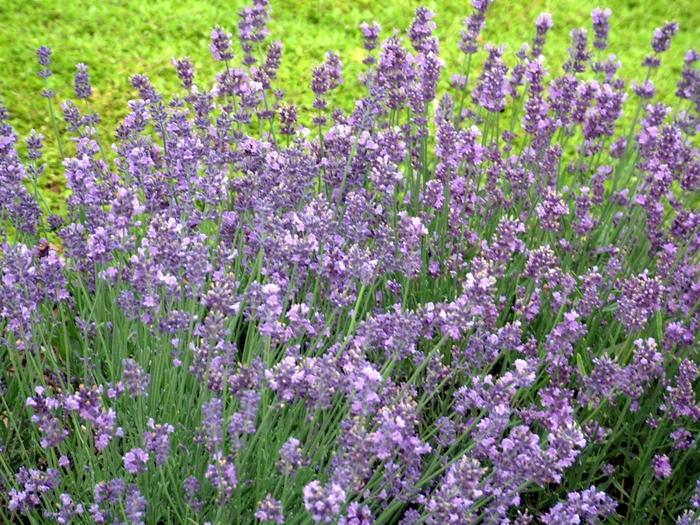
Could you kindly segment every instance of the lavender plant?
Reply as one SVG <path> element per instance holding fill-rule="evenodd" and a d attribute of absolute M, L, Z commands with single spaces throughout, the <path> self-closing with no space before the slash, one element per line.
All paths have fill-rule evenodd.
<path fill-rule="evenodd" d="M 49 215 L 38 188 L 45 137 L 32 133 L 23 159 L 5 109 L 0 110 L 0 358 L 0 446 L 0 515 L 5 523 L 210 524 L 226 523 L 459 524 L 697 523 L 700 518 L 698 363 L 700 245 L 699 184 L 700 76 L 698 52 L 689 50 L 678 83 L 676 108 L 656 101 L 653 77 L 679 26 L 670 22 L 653 34 L 642 77 L 628 87 L 614 55 L 604 56 L 615 15 L 607 8 L 592 11 L 592 27 L 571 30 L 570 58 L 562 65 L 548 65 L 542 54 L 554 22 L 546 12 L 537 18 L 530 39 L 511 59 L 508 49 L 479 41 L 491 1 L 474 0 L 459 44 L 465 59 L 447 84 L 431 10 L 419 8 L 405 37 L 394 31 L 381 44 L 379 23 L 363 23 L 366 94 L 348 111 L 333 106 L 333 92 L 343 87 L 343 59 L 330 51 L 313 72 L 314 107 L 306 114 L 274 87 L 283 45 L 268 40 L 269 2 L 257 0 L 239 13 L 237 40 L 221 26 L 211 32 L 211 55 L 223 68 L 210 85 L 200 80 L 187 57 L 172 60 L 183 89 L 168 99 L 141 73 L 130 78 L 136 94 L 109 144 L 100 138 L 87 65 L 77 64 L 74 96 L 55 115 L 57 94 L 50 89 L 51 49 L 38 49 L 41 78 L 70 193 L 65 217 Z"/>

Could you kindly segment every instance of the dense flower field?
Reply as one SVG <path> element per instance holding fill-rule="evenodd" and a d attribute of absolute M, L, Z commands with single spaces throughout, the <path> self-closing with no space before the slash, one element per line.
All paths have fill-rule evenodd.
<path fill-rule="evenodd" d="M 4 523 L 207 524 L 463 524 L 700 523 L 700 407 L 697 402 L 700 317 L 700 150 L 700 53 L 687 51 L 673 107 L 656 102 L 653 77 L 679 26 L 670 22 L 654 32 L 640 78 L 630 83 L 618 77 L 619 62 L 606 50 L 611 10 L 594 9 L 591 29 L 573 28 L 567 63 L 550 66 L 543 57 L 553 18 L 543 13 L 512 64 L 501 46 L 480 43 L 490 0 L 474 0 L 461 38 L 462 65 L 442 62 L 431 10 L 420 8 L 405 36 L 393 32 L 381 43 L 378 23 L 363 24 L 366 93 L 349 113 L 332 106 L 333 93 L 343 84 L 343 63 L 332 51 L 313 71 L 311 130 L 274 84 L 283 45 L 268 38 L 268 0 L 257 0 L 239 13 L 237 50 L 229 33 L 219 26 L 211 33 L 211 53 L 222 69 L 210 86 L 200 82 L 189 59 L 173 59 L 183 90 L 166 99 L 144 74 L 130 78 L 137 96 L 108 144 L 98 132 L 99 117 L 90 110 L 91 85 L 87 65 L 77 64 L 74 101 L 59 102 L 51 87 L 51 49 L 37 50 L 54 137 L 30 134 L 23 159 L 6 110 L 0 108 L 0 359 L 0 518 Z M 69 194 L 65 217 L 47 214 L 38 188 L 45 139 L 60 148 Z"/>

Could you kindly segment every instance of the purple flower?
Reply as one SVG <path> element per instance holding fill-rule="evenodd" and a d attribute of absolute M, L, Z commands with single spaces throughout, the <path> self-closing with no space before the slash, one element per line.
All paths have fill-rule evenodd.
<path fill-rule="evenodd" d="M 671 432 L 670 436 L 674 442 L 674 449 L 679 450 L 687 450 L 694 446 L 696 442 L 695 441 L 692 434 L 685 428 L 681 427 Z"/>
<path fill-rule="evenodd" d="M 676 420 L 682 417 L 687 417 L 695 421 L 700 420 L 700 407 L 696 401 L 695 392 L 693 384 L 700 374 L 698 367 L 691 359 L 686 358 L 681 363 L 675 378 L 675 386 L 670 385 L 666 387 L 666 394 L 661 408 L 668 414 L 671 419 Z"/>
<path fill-rule="evenodd" d="M 78 516 L 83 514 L 84 508 L 82 504 L 74 502 L 72 497 L 68 493 L 63 493 L 59 496 L 60 502 L 58 511 L 44 511 L 44 516 L 52 519 L 61 525 L 67 525 Z"/>
<path fill-rule="evenodd" d="M 135 484 L 132 484 L 127 488 L 124 500 L 124 513 L 131 524 L 136 525 L 143 525 L 145 522 L 146 510 L 147 502 Z"/>
<path fill-rule="evenodd" d="M 122 361 L 123 370 L 122 381 L 124 386 L 131 396 L 133 398 L 140 396 L 148 396 L 148 390 L 151 378 L 150 374 L 146 374 L 139 364 L 134 360 L 129 358 Z"/>
<path fill-rule="evenodd" d="M 397 109 L 403 106 L 409 89 L 409 85 L 415 76 L 414 59 L 403 47 L 398 37 L 394 35 L 383 42 L 376 72 L 376 86 L 388 99 L 388 105 L 390 109 Z"/>
<path fill-rule="evenodd" d="M 17 137 L 12 128 L 8 123 L 9 115 L 4 107 L 0 104 L 0 215 L 5 219 L 9 219 L 11 224 L 21 232 L 32 234 L 36 233 L 41 215 L 41 210 L 25 186 L 26 171 L 17 153 L 16 147 Z"/>
<path fill-rule="evenodd" d="M 658 345 L 654 339 L 650 338 L 645 340 L 641 339 L 634 340 L 635 352 L 632 361 L 624 371 L 628 376 L 623 385 L 623 391 L 633 399 L 632 409 L 636 411 L 638 404 L 637 400 L 642 396 L 648 383 L 663 376 L 664 372 L 663 361 L 663 357 L 658 350 Z"/>
<path fill-rule="evenodd" d="M 341 506 L 345 501 L 346 497 L 346 493 L 339 484 L 332 483 L 325 487 L 318 481 L 312 481 L 305 486 L 303 490 L 303 495 L 304 505 L 306 509 L 311 515 L 314 522 L 319 523 L 330 523 L 337 517 L 340 512 Z"/>
<path fill-rule="evenodd" d="M 364 48 L 368 51 L 373 51 L 377 46 L 378 37 L 381 30 L 381 26 L 378 22 L 374 21 L 370 23 L 364 22 L 359 26 L 363 34 L 364 44 Z"/>
<path fill-rule="evenodd" d="M 652 460 L 652 467 L 655 478 L 661 479 L 670 477 L 672 473 L 672 468 L 669 457 L 665 455 L 656 454 Z"/>
<path fill-rule="evenodd" d="M 607 49 L 607 44 L 609 28 L 609 19 L 613 12 L 608 8 L 602 9 L 598 7 L 592 11 L 591 15 L 593 23 L 593 27 L 595 35 L 594 46 L 596 49 L 603 50 Z"/>
<path fill-rule="evenodd" d="M 656 92 L 656 88 L 654 84 L 651 80 L 646 80 L 643 84 L 639 84 L 633 81 L 632 87 L 633 91 L 642 99 L 652 99 Z"/>
<path fill-rule="evenodd" d="M 231 48 L 231 36 L 226 32 L 220 26 L 216 26 L 211 33 L 211 38 L 210 51 L 215 61 L 227 61 L 233 59 L 233 54 Z"/>
<path fill-rule="evenodd" d="M 282 43 L 278 41 L 273 41 L 268 47 L 265 60 L 261 67 L 257 70 L 257 74 L 254 75 L 254 79 L 260 82 L 264 89 L 270 89 L 272 80 L 276 78 L 281 63 L 282 55 Z"/>
<path fill-rule="evenodd" d="M 223 416 L 223 404 L 220 398 L 213 398 L 202 405 L 202 413 L 203 415 L 201 427 L 201 438 L 210 454 L 214 454 L 222 449 L 224 437 Z"/>
<path fill-rule="evenodd" d="M 507 79 L 507 74 L 508 68 L 502 60 L 503 49 L 492 45 L 487 45 L 488 56 L 485 63 L 483 70 L 476 87 L 472 93 L 474 100 L 481 106 L 491 112 L 502 112 L 505 108 L 506 98 L 510 93 L 510 86 Z"/>
<path fill-rule="evenodd" d="M 352 502 L 348 507 L 346 516 L 342 516 L 338 521 L 338 525 L 372 525 L 374 522 L 370 508 L 366 505 L 362 505 L 357 502 Z"/>
<path fill-rule="evenodd" d="M 547 187 L 543 200 L 537 204 L 535 211 L 541 222 L 542 227 L 546 229 L 555 231 L 560 228 L 562 218 L 569 214 L 569 209 L 557 192 Z"/>
<path fill-rule="evenodd" d="M 63 224 L 63 218 L 57 215 L 53 214 L 48 217 L 47 221 L 49 226 L 52 231 L 56 231 L 60 229 Z"/>
<path fill-rule="evenodd" d="M 293 105 L 282 105 L 279 111 L 280 113 L 280 134 L 290 136 L 295 134 L 296 127 L 297 121 L 297 108 Z"/>
<path fill-rule="evenodd" d="M 201 509 L 202 503 L 197 497 L 201 487 L 199 482 L 197 478 L 193 476 L 187 477 L 183 483 L 183 487 L 185 494 L 185 499 L 187 503 L 194 511 L 199 512 Z"/>
<path fill-rule="evenodd" d="M 149 418 L 147 424 L 150 430 L 144 431 L 144 441 L 146 450 L 155 453 L 156 459 L 156 465 L 160 466 L 165 463 L 170 455 L 170 434 L 174 432 L 174 427 L 169 424 L 156 424 L 152 418 Z"/>
<path fill-rule="evenodd" d="M 253 5 L 244 7 L 239 13 L 239 40 L 243 49 L 245 54 L 244 63 L 249 66 L 256 63 L 256 59 L 253 54 L 254 46 L 259 44 L 265 40 L 269 33 L 268 25 L 269 15 L 268 0 L 254 0 Z"/>
<path fill-rule="evenodd" d="M 141 497 L 137 487 L 133 484 L 128 486 L 120 477 L 109 481 L 101 481 L 96 484 L 94 488 L 94 503 L 90 508 L 90 513 L 93 519 L 97 523 L 108 523 L 117 518 L 117 516 L 121 517 L 121 506 L 125 503 L 124 498 L 125 494 L 129 493 L 129 511 L 127 518 L 137 518 L 133 523 L 143 523 L 143 514 L 139 522 L 139 508 L 145 510 L 145 501 Z"/>
<path fill-rule="evenodd" d="M 409 29 L 408 34 L 414 49 L 420 53 L 428 54 L 427 53 L 437 51 L 437 42 L 433 36 L 436 25 L 433 19 L 435 15 L 432 11 L 424 7 L 418 7 L 415 12 L 415 17 Z"/>
<path fill-rule="evenodd" d="M 31 130 L 30 134 L 25 141 L 27 146 L 28 154 L 28 158 L 31 160 L 37 160 L 41 158 L 42 154 L 44 135 L 35 131 L 37 130 Z"/>
<path fill-rule="evenodd" d="M 213 458 L 214 462 L 209 464 L 204 477 L 209 480 L 217 491 L 220 503 L 229 502 L 238 483 L 237 471 L 234 462 L 231 458 L 225 457 L 220 452 L 215 454 Z"/>
<path fill-rule="evenodd" d="M 533 40 L 531 57 L 535 58 L 539 57 L 542 53 L 545 44 L 546 36 L 549 31 L 554 25 L 551 13 L 541 13 L 537 18 L 535 23 L 536 33 Z"/>
<path fill-rule="evenodd" d="M 95 434 L 95 446 L 100 451 L 104 450 L 114 437 L 122 437 L 124 433 L 123 429 L 117 425 L 117 414 L 113 409 L 104 407 L 102 403 L 102 395 L 105 387 L 100 386 L 95 386 L 91 388 L 87 388 L 81 385 L 77 393 L 63 397 L 63 405 L 64 409 L 70 412 L 75 412 L 85 421 L 91 423 Z"/>
<path fill-rule="evenodd" d="M 33 414 L 30 420 L 36 424 L 42 434 L 42 438 L 40 442 L 41 446 L 45 448 L 51 448 L 56 447 L 68 437 L 69 433 L 64 427 L 60 419 L 56 417 L 56 413 L 61 406 L 60 400 L 55 398 L 46 396 L 44 387 L 38 386 L 35 389 L 35 395 L 27 399 L 26 406 L 32 408 Z"/>
<path fill-rule="evenodd" d="M 254 516 L 263 523 L 276 523 L 281 525 L 285 523 L 282 505 L 281 501 L 274 499 L 269 493 L 264 499 L 259 502 Z"/>
<path fill-rule="evenodd" d="M 139 474 L 145 472 L 147 467 L 147 463 L 149 459 L 149 454 L 141 448 L 133 448 L 123 456 L 123 461 L 125 469 L 132 474 Z"/>
<path fill-rule="evenodd" d="M 61 475 L 57 470 L 51 469 L 43 470 L 21 467 L 15 476 L 16 483 L 19 489 L 14 488 L 10 489 L 8 494 L 9 498 L 8 507 L 10 511 L 27 515 L 34 509 L 42 505 L 47 494 L 57 488 L 61 479 Z"/>
<path fill-rule="evenodd" d="M 586 30 L 582 28 L 578 28 L 571 31 L 572 47 L 569 48 L 569 59 L 564 65 L 564 70 L 572 74 L 584 72 L 590 56 L 588 48 L 588 34 Z"/>
<path fill-rule="evenodd" d="M 644 270 L 641 274 L 628 278 L 621 283 L 621 288 L 618 300 L 616 317 L 622 324 L 635 331 L 640 330 L 644 327 L 651 316 L 661 309 L 663 288 L 658 278 L 649 276 L 648 270 Z"/>
<path fill-rule="evenodd" d="M 656 53 L 661 53 L 666 51 L 670 46 L 671 39 L 679 31 L 679 25 L 675 22 L 670 22 L 655 30 L 652 40 L 651 45 L 653 49 Z"/>
<path fill-rule="evenodd" d="M 614 398 L 626 384 L 629 378 L 629 374 L 617 363 L 607 356 L 593 358 L 593 367 L 590 376 L 584 378 L 583 382 L 586 387 L 586 391 L 581 398 L 588 401 L 592 400 L 596 406 L 603 400 L 612 401 Z"/>
<path fill-rule="evenodd" d="M 677 517 L 676 521 L 676 525 L 697 525 L 697 516 L 695 512 L 687 510 Z"/>
<path fill-rule="evenodd" d="M 312 71 L 312 77 L 311 88 L 316 97 L 312 106 L 321 112 L 327 110 L 327 103 L 326 96 L 328 92 L 338 87 L 343 82 L 342 69 L 342 63 L 338 55 L 332 52 L 327 52 L 325 61 L 320 65 L 314 67 Z M 316 123 L 321 124 L 325 123 L 325 117 L 318 117 Z"/>
<path fill-rule="evenodd" d="M 52 74 L 52 70 L 50 68 L 52 61 L 52 49 L 46 46 L 40 46 L 36 52 L 38 62 L 41 67 L 38 73 L 39 77 L 45 80 L 49 78 Z M 46 89 L 41 94 L 47 98 L 52 98 L 56 95 L 52 90 Z"/>
<path fill-rule="evenodd" d="M 461 34 L 461 39 L 460 48 L 462 52 L 469 55 L 477 52 L 479 48 L 478 40 L 485 25 L 486 13 L 493 0 L 472 0 L 472 5 L 475 11 L 464 22 L 465 27 Z"/>
<path fill-rule="evenodd" d="M 95 503 L 99 505 L 103 503 L 110 504 L 115 504 L 119 502 L 125 493 L 126 488 L 126 484 L 121 478 L 117 478 L 106 482 L 105 481 L 99 482 L 94 486 L 94 495 Z"/>
<path fill-rule="evenodd" d="M 39 64 L 45 67 L 51 64 L 52 51 L 50 47 L 44 46 L 40 46 L 36 52 Z"/>
<path fill-rule="evenodd" d="M 92 89 L 89 78 L 88 70 L 88 66 L 82 63 L 80 63 L 75 66 L 77 71 L 74 79 L 75 93 L 77 98 L 82 99 L 88 99 L 92 93 Z"/>
<path fill-rule="evenodd" d="M 228 428 L 228 432 L 232 439 L 234 448 L 239 448 L 243 446 L 243 441 L 242 436 L 246 434 L 254 434 L 256 429 L 255 425 L 260 399 L 260 394 L 254 390 L 244 390 L 240 395 L 240 409 L 232 415 Z"/>
<path fill-rule="evenodd" d="M 192 61 L 188 58 L 179 59 L 173 58 L 172 63 L 175 68 L 179 79 L 185 89 L 189 90 L 193 87 L 194 77 L 194 67 Z"/>
<path fill-rule="evenodd" d="M 617 505 L 605 492 L 597 491 L 592 485 L 590 488 L 580 492 L 570 492 L 567 496 L 567 501 L 558 503 L 553 507 L 541 518 L 543 522 L 548 525 L 568 525 L 572 523 L 584 523 L 595 524 L 600 523 L 613 514 Z"/>
<path fill-rule="evenodd" d="M 676 92 L 676 96 L 682 99 L 688 100 L 694 103 L 696 108 L 700 107 L 700 70 L 696 65 L 700 59 L 700 54 L 695 49 L 691 49 L 686 54 L 684 58 L 684 64 L 681 78 L 678 83 Z"/>
<path fill-rule="evenodd" d="M 278 469 L 285 474 L 290 474 L 303 465 L 304 463 L 302 452 L 300 445 L 300 441 L 294 437 L 290 437 L 282 446 L 279 453 Z"/>
<path fill-rule="evenodd" d="M 425 509 L 427 516 L 426 522 L 430 524 L 466 523 L 475 517 L 476 509 L 470 509 L 484 494 L 485 487 L 480 481 L 486 470 L 481 465 L 479 461 L 472 457 L 465 456 L 451 466 L 425 505 Z"/>

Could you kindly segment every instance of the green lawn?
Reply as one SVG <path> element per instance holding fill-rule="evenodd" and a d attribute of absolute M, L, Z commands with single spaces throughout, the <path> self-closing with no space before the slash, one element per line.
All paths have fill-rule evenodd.
<path fill-rule="evenodd" d="M 177 80 L 170 64 L 172 56 L 189 56 L 196 62 L 199 81 L 208 84 L 217 66 L 209 57 L 209 30 L 217 23 L 235 32 L 241 1 L 95 0 L 1 0 L 0 5 L 0 100 L 10 109 L 13 124 L 22 136 L 34 127 L 50 137 L 45 102 L 39 95 L 41 81 L 36 75 L 35 49 L 43 44 L 54 48 L 55 74 L 52 80 L 61 100 L 72 95 L 72 76 L 76 62 L 86 62 L 90 68 L 94 91 L 91 107 L 103 116 L 104 130 L 111 130 L 125 113 L 126 102 L 135 96 L 127 81 L 132 73 L 147 73 L 160 89 L 177 90 Z M 418 2 L 403 0 L 383 2 L 337 0 L 272 0 L 272 37 L 284 42 L 284 55 L 279 81 L 292 101 L 309 104 L 310 68 L 330 49 L 338 51 L 346 65 L 345 77 L 348 81 L 336 100 L 347 108 L 359 90 L 357 75 L 362 68 L 363 49 L 358 26 L 362 21 L 375 19 L 382 24 L 384 37 L 394 28 L 405 29 L 410 23 L 415 7 L 422 4 L 434 9 L 447 70 L 442 78 L 447 79 L 460 60 L 457 46 L 463 19 L 471 12 L 468 0 Z M 695 0 L 660 1 L 654 0 L 614 0 L 606 3 L 612 9 L 610 49 L 623 63 L 622 77 L 630 80 L 639 77 L 638 63 L 649 50 L 649 41 L 654 28 L 671 19 L 679 21 L 682 27 L 655 78 L 661 98 L 671 100 L 685 50 L 700 45 L 700 11 Z M 545 52 L 549 64 L 558 67 L 566 55 L 570 29 L 577 26 L 590 27 L 590 10 L 601 3 L 588 0 L 529 1 L 497 0 L 490 10 L 484 40 L 508 44 L 511 58 L 521 43 L 531 39 L 534 19 L 542 11 L 552 12 L 555 22 Z M 42 184 L 59 194 L 63 184 L 60 170 L 49 169 Z M 52 167 L 57 165 L 55 149 L 49 140 L 47 148 Z"/>

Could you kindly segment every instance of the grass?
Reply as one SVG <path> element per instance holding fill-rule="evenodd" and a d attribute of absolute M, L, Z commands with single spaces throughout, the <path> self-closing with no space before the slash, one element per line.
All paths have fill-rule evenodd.
<path fill-rule="evenodd" d="M 36 73 L 35 49 L 42 44 L 54 48 L 54 84 L 60 101 L 72 96 L 72 79 L 76 62 L 88 63 L 95 92 L 89 106 L 101 114 L 104 130 L 112 130 L 126 113 L 127 101 L 136 95 L 128 85 L 129 75 L 146 72 L 158 88 L 171 92 L 179 87 L 169 59 L 188 55 L 196 62 L 198 81 L 208 85 L 218 67 L 209 56 L 209 32 L 216 23 L 234 32 L 237 26 L 237 13 L 246 1 L 151 0 L 147 2 L 132 0 L 96 2 L 84 0 L 6 0 L 0 3 L 0 70 L 0 101 L 9 108 L 15 128 L 23 137 L 33 128 L 52 138 L 44 99 L 39 96 L 42 84 Z M 358 78 L 364 56 L 358 24 L 366 20 L 378 20 L 385 36 L 394 28 L 408 28 L 416 6 L 426 5 L 436 12 L 437 32 L 442 41 L 442 55 L 448 63 L 442 79 L 448 79 L 461 60 L 457 46 L 463 20 L 472 10 L 467 0 L 419 1 L 397 0 L 392 2 L 312 0 L 272 0 L 272 38 L 284 40 L 284 56 L 278 85 L 286 90 L 289 100 L 307 106 L 311 101 L 309 86 L 312 65 L 321 61 L 326 50 L 338 51 L 345 64 L 347 83 L 334 101 L 347 109 L 360 90 Z M 545 50 L 549 63 L 557 66 L 564 60 L 569 45 L 568 30 L 578 26 L 590 27 L 590 10 L 598 5 L 609 6 L 612 10 L 610 49 L 623 62 L 622 77 L 631 81 L 641 75 L 638 65 L 649 48 L 649 41 L 654 28 L 673 18 L 682 26 L 655 79 L 661 99 L 671 101 L 685 51 L 700 42 L 700 11 L 693 0 L 662 2 L 654 0 L 539 0 L 514 2 L 497 0 L 490 10 L 484 39 L 507 44 L 511 60 L 522 42 L 531 40 L 534 20 L 540 12 L 552 12 L 555 23 Z M 49 168 L 40 183 L 52 208 L 61 210 L 64 182 L 56 145 L 47 138 Z"/>

